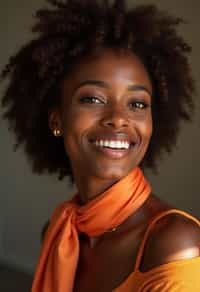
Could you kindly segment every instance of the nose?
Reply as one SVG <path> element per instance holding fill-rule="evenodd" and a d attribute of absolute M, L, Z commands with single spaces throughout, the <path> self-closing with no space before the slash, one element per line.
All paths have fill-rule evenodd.
<path fill-rule="evenodd" d="M 103 118 L 103 122 L 102 120 L 103 125 L 107 127 L 111 127 L 115 129 L 120 129 L 128 126 L 129 122 L 128 116 L 126 111 L 125 110 L 121 108 L 122 109 L 117 108 L 113 108 L 106 112 L 106 113 L 104 117 Z"/>

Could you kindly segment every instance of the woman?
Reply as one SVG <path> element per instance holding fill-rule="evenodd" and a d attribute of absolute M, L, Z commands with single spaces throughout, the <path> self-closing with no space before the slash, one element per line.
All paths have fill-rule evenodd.
<path fill-rule="evenodd" d="M 11 79 L 1 105 L 7 109 L 4 115 L 17 137 L 17 147 L 24 142 L 25 150 L 32 162 L 34 172 L 41 173 L 46 170 L 50 173 L 59 173 L 59 180 L 69 175 L 77 186 L 78 194 L 71 200 L 60 205 L 53 214 L 43 244 L 31 292 L 107 291 L 173 291 L 200 291 L 198 276 L 200 265 L 199 249 L 200 245 L 200 221 L 187 213 L 177 209 L 161 200 L 151 192 L 151 188 L 142 171 L 146 166 L 155 169 L 157 161 L 164 150 L 170 152 L 175 144 L 181 120 L 189 120 L 192 116 L 194 87 L 187 59 L 190 48 L 176 32 L 176 27 L 181 21 L 151 6 L 140 6 L 130 10 L 126 9 L 124 1 L 115 1 L 113 5 L 105 1 L 101 5 L 94 1 L 66 1 L 48 0 L 55 8 L 39 10 L 36 15 L 38 21 L 32 30 L 40 35 L 15 55 L 2 73 L 2 79 L 10 74 Z"/>

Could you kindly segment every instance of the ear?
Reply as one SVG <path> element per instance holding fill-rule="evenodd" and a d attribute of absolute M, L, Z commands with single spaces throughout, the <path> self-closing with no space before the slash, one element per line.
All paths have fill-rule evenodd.
<path fill-rule="evenodd" d="M 48 111 L 48 124 L 51 131 L 53 133 L 54 130 L 57 129 L 61 131 L 62 133 L 63 131 L 62 123 L 61 114 L 58 108 L 53 108 Z"/>

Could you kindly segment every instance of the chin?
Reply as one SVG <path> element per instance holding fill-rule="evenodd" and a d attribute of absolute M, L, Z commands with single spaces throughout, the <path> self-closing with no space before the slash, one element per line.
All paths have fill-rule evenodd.
<path fill-rule="evenodd" d="M 96 176 L 97 176 L 102 179 L 107 180 L 116 180 L 116 181 L 121 179 L 126 176 L 131 172 L 134 167 L 134 166 L 127 168 L 127 167 L 125 168 L 113 166 L 114 167 L 107 167 L 96 170 Z"/>

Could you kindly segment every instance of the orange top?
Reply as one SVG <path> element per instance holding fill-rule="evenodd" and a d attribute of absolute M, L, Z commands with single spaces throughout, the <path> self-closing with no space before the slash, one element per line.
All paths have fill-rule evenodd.
<path fill-rule="evenodd" d="M 158 220 L 162 217 L 169 214 L 174 213 L 178 213 L 196 222 L 200 227 L 200 221 L 191 215 L 183 211 L 176 209 L 170 209 L 159 214 L 153 218 L 146 231 L 143 239 L 137 256 L 135 268 L 133 272 L 128 277 L 120 286 L 113 290 L 113 292 L 161 292 L 200 292 L 200 256 L 198 257 L 182 260 L 172 262 L 164 264 L 160 266 L 153 268 L 146 272 L 141 272 L 139 269 L 140 263 L 144 249 L 145 243 L 149 234 L 150 230 L 156 222 Z"/>

